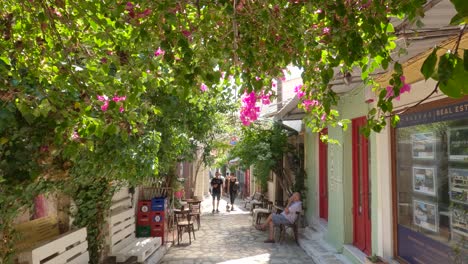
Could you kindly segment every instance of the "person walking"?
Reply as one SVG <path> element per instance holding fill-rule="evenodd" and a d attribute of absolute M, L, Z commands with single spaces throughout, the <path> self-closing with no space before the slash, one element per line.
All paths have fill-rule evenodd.
<path fill-rule="evenodd" d="M 297 212 L 302 212 L 302 204 L 300 194 L 299 192 L 296 192 L 288 199 L 288 203 L 283 212 L 279 214 L 270 214 L 266 221 L 263 225 L 255 225 L 256 229 L 260 230 L 265 231 L 268 226 L 269 228 L 269 238 L 263 242 L 268 243 L 275 243 L 274 236 L 274 227 L 283 224 L 290 224 L 294 223 L 297 217 Z"/>
<path fill-rule="evenodd" d="M 219 205 L 222 192 L 222 190 L 223 180 L 219 178 L 219 176 L 220 174 L 218 170 L 215 174 L 215 178 L 212 179 L 211 182 L 213 202 L 212 201 L 213 207 L 213 208 L 212 212 L 215 213 L 215 211 L 219 213 Z M 215 206 L 215 201 L 216 197 L 217 198 L 216 208 Z"/>
<path fill-rule="evenodd" d="M 239 190 L 239 183 L 235 174 L 231 174 L 231 175 L 228 181 L 228 187 L 231 206 L 230 210 L 233 211 L 234 209 L 234 202 L 236 198 L 238 190 Z"/>

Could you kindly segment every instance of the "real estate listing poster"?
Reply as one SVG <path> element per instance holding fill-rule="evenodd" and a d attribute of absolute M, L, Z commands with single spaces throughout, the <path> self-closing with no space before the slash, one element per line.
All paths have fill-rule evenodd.
<path fill-rule="evenodd" d="M 468 204 L 468 169 L 461 169 L 449 168 L 448 172 L 449 176 L 450 197 L 450 201 L 459 203 Z"/>
<path fill-rule="evenodd" d="M 460 234 L 468 238 L 468 213 L 467 209 L 454 208 L 452 211 L 452 218 L 451 216 L 452 221 L 451 225 L 453 233 L 454 232 Z"/>
<path fill-rule="evenodd" d="M 436 204 L 430 203 L 423 201 L 417 200 L 413 200 L 413 218 L 414 224 L 420 227 L 434 232 L 438 232 L 438 209 Z"/>
<path fill-rule="evenodd" d="M 413 158 L 418 159 L 434 159 L 435 155 L 435 136 L 433 132 L 428 132 L 424 133 L 420 133 L 414 134 L 411 136 L 412 140 L 412 154 Z"/>
<path fill-rule="evenodd" d="M 450 160 L 459 161 L 468 161 L 468 127 L 460 127 L 456 128 L 451 128 L 449 131 L 449 158 Z"/>
<path fill-rule="evenodd" d="M 436 196 L 436 192 L 437 188 L 436 183 L 436 171 L 434 167 L 430 167 L 414 166 L 413 169 L 413 191 L 425 194 L 427 195 Z"/>

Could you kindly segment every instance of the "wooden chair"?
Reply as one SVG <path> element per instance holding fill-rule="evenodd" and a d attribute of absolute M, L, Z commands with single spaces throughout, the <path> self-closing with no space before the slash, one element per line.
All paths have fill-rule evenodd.
<path fill-rule="evenodd" d="M 245 203 L 244 207 L 247 208 L 247 204 L 252 204 L 253 201 L 257 202 L 261 200 L 262 196 L 262 194 L 258 192 L 255 192 L 253 196 L 245 199 Z"/>
<path fill-rule="evenodd" d="M 261 220 L 263 217 L 267 218 L 272 212 L 273 203 L 271 201 L 265 200 L 263 208 L 257 208 L 253 210 L 253 219 L 255 222 L 255 224 L 260 224 Z"/>
<path fill-rule="evenodd" d="M 184 210 L 184 208 L 174 212 L 175 216 L 177 231 L 178 246 L 180 243 L 180 241 L 184 232 L 188 232 L 189 236 L 189 244 L 191 244 L 191 231 L 193 234 L 195 240 L 195 237 L 194 226 L 191 219 L 190 212 L 189 210 Z"/>
<path fill-rule="evenodd" d="M 197 222 L 197 230 L 199 230 L 200 226 L 201 205 L 201 201 L 199 201 L 190 203 L 189 202 L 190 210 L 189 216 L 191 219 L 195 219 Z"/>
<path fill-rule="evenodd" d="M 300 244 L 298 242 L 298 236 L 299 220 L 301 216 L 301 212 L 296 212 L 297 216 L 295 221 L 293 222 L 295 223 L 287 224 L 283 224 L 279 225 L 280 233 L 279 238 L 279 242 L 284 241 L 285 239 L 285 235 L 287 231 L 288 228 L 292 229 L 294 236 L 294 237 L 296 244 Z"/>

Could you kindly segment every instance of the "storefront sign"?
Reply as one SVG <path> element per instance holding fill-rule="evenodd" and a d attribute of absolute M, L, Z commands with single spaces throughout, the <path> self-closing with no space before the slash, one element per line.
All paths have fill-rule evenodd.
<path fill-rule="evenodd" d="M 435 108 L 425 111 L 418 112 L 405 114 L 400 116 L 400 123 L 396 126 L 400 128 L 403 127 L 413 126 L 415 125 L 431 123 L 459 119 L 468 116 L 468 101 L 462 101 L 462 102 L 454 104 L 447 106 Z"/>
<path fill-rule="evenodd" d="M 411 263 L 440 264 L 441 263 L 450 263 L 452 248 L 429 238 L 425 236 L 420 233 L 413 231 L 401 225 L 398 225 L 398 252 L 400 257 Z"/>

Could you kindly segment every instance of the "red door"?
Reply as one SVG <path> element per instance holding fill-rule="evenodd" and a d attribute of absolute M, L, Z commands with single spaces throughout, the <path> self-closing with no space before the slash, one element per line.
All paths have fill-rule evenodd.
<path fill-rule="evenodd" d="M 366 124 L 366 117 L 361 117 L 352 120 L 352 136 L 353 180 L 353 220 L 354 226 L 353 244 L 362 251 L 369 255 L 371 252 L 371 230 L 370 195 L 369 172 L 369 145 L 368 140 L 364 135 L 360 133 L 360 129 Z"/>
<path fill-rule="evenodd" d="M 328 164 L 327 162 L 328 158 L 328 144 L 322 142 L 319 137 L 319 217 L 328 221 Z M 327 135 L 329 130 L 325 129 L 318 135 Z"/>

